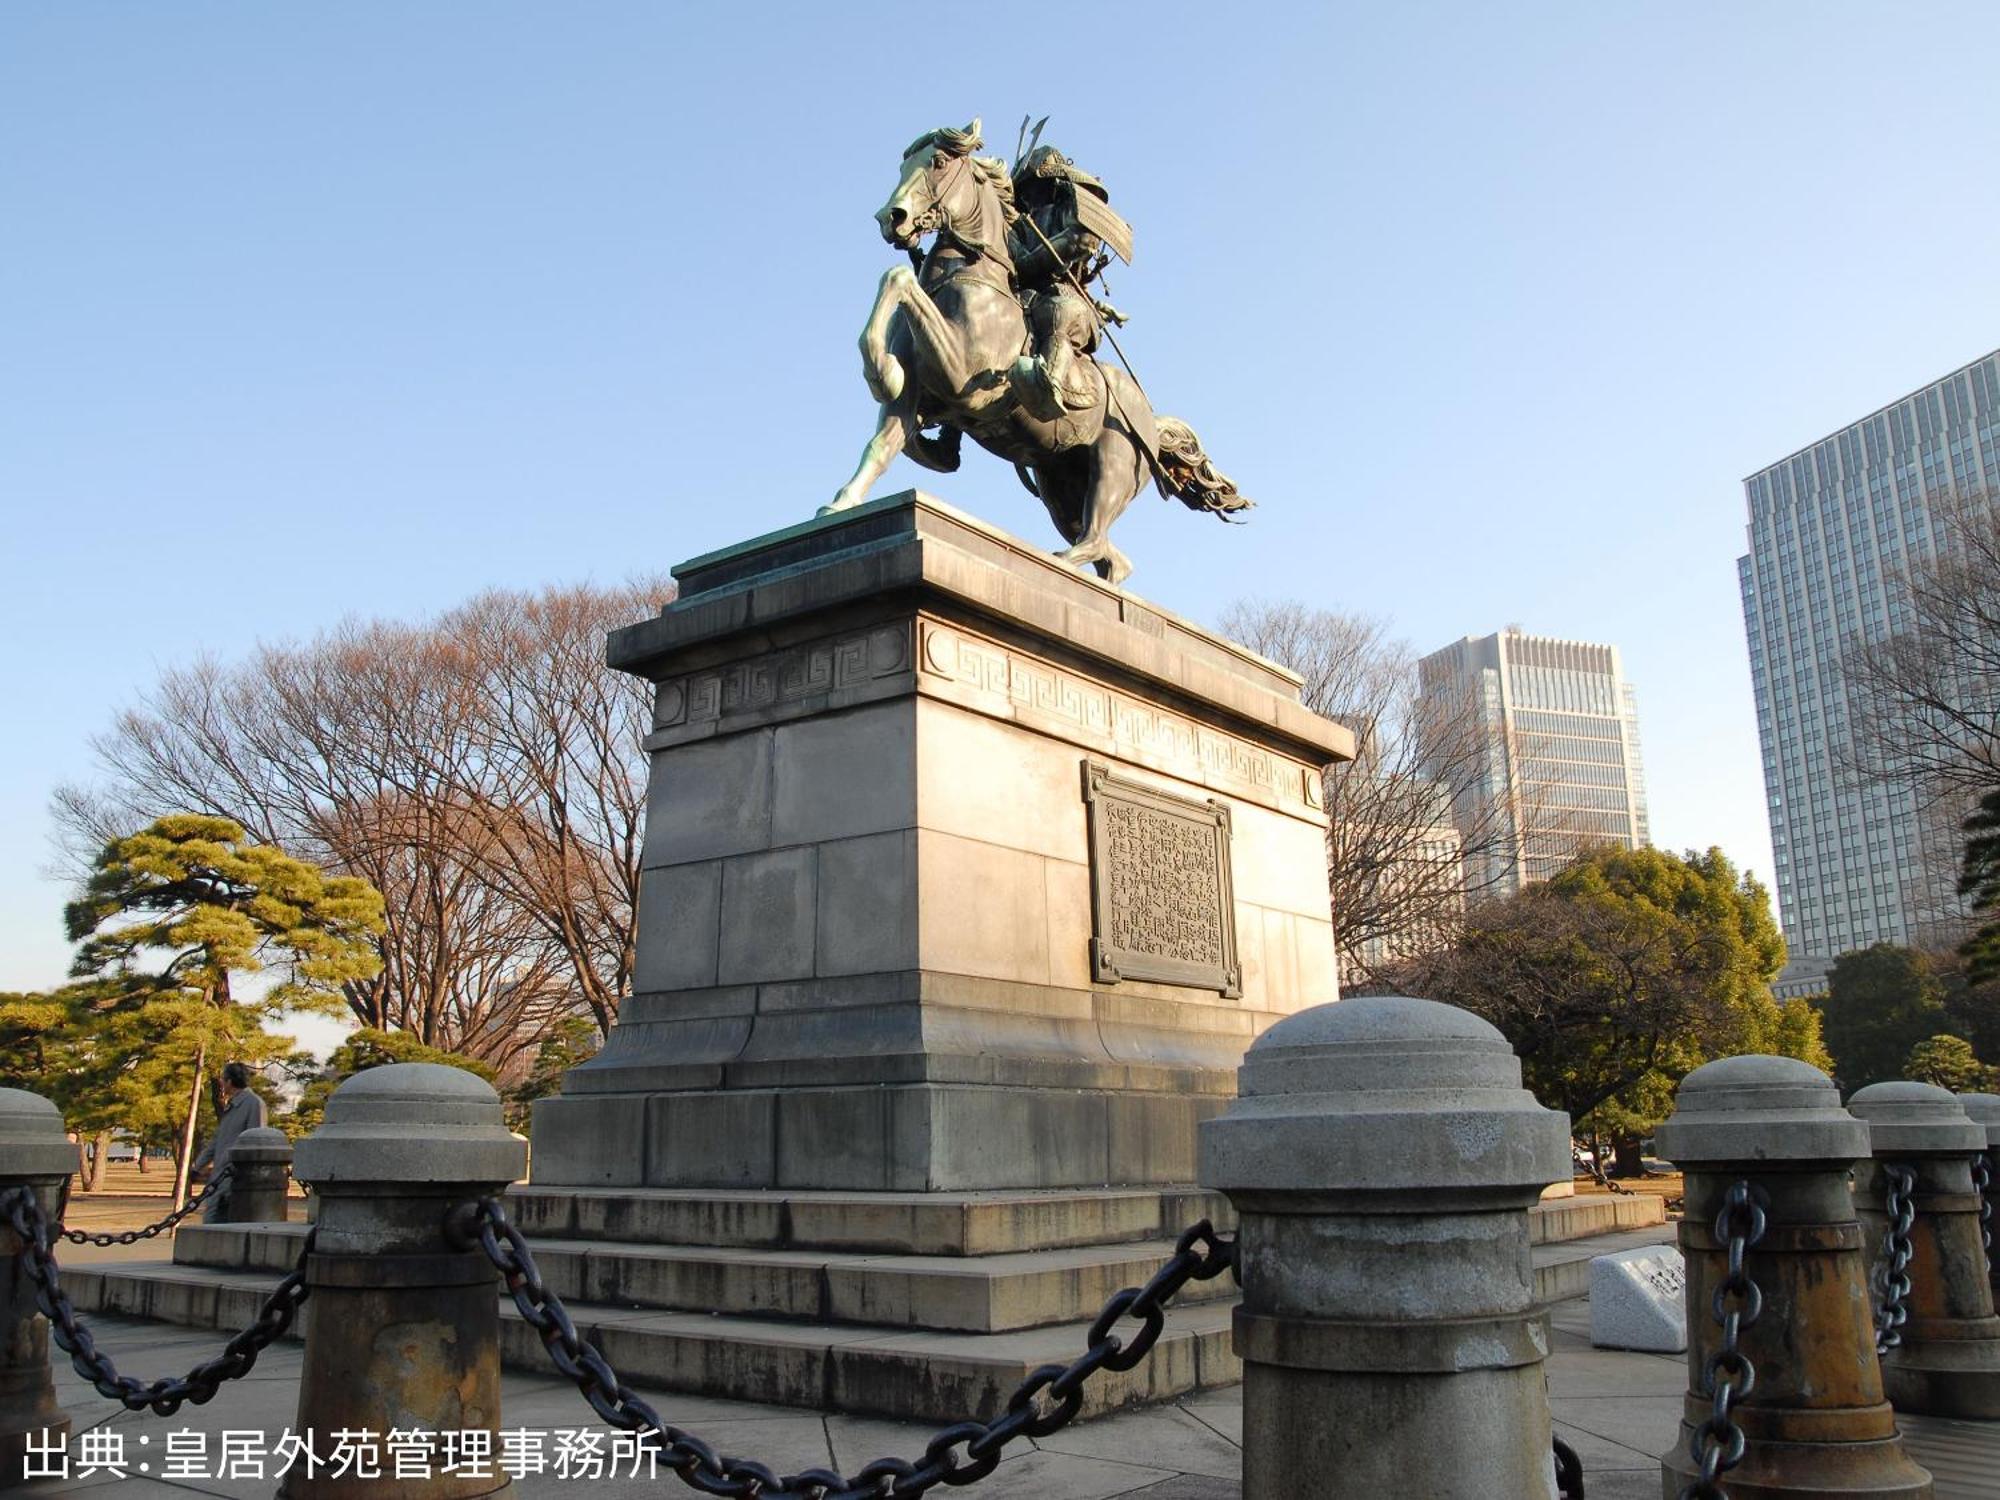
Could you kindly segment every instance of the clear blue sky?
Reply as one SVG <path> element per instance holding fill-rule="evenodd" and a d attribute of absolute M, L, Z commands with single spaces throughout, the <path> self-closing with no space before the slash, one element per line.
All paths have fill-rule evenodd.
<path fill-rule="evenodd" d="M 1050 5 L 1027 23 L 989 7 L 594 4 L 15 4 L 0 8 L 0 673 L 0 988 L 53 983 L 66 965 L 44 808 L 52 785 L 88 771 L 86 740 L 163 665 L 313 631 L 347 614 L 422 615 L 482 588 L 646 571 L 809 515 L 843 480 L 872 419 L 853 342 L 889 254 L 870 221 L 912 136 L 981 113 L 993 147 L 1010 150 L 1023 112 L 1052 113 L 1049 138 L 1105 179 L 1137 231 L 1137 265 L 1113 278 L 1135 364 L 1161 408 L 1187 418 L 1261 508 L 1233 530 L 1143 496 L 1119 529 L 1140 592 L 1199 619 L 1250 593 L 1383 613 L 1423 649 L 1506 625 L 1619 644 L 1638 689 L 1656 835 L 1668 847 L 1717 844 L 1763 871 L 1770 860 L 1736 586 L 1745 474 L 1999 343 L 2000 5 L 1968 4 Z M 931 489 L 1031 539 L 1053 544 L 1046 519 L 1005 466 L 976 454 Z M 901 463 L 881 489 L 919 482 Z"/>

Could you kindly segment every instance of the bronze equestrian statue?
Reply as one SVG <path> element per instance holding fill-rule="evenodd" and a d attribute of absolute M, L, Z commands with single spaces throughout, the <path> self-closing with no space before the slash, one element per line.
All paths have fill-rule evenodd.
<path fill-rule="evenodd" d="M 1109 206 L 1105 186 L 1051 147 L 1035 145 L 1009 169 L 1001 159 L 976 156 L 983 144 L 977 119 L 964 129 L 942 127 L 921 137 L 906 151 L 896 191 L 876 216 L 883 237 L 912 259 L 885 274 L 861 340 L 865 381 L 880 404 L 878 423 L 855 472 L 822 515 L 858 505 L 898 452 L 939 473 L 958 469 L 962 435 L 1015 465 L 1024 485 L 1041 499 L 1068 547 L 1057 557 L 1120 584 L 1132 563 L 1108 538 L 1109 528 L 1151 477 L 1162 495 L 1225 518 L 1252 505 L 1208 459 L 1192 429 L 1178 419 L 1155 415 L 1137 381 L 1124 369 L 1093 357 L 1107 322 L 1123 323 L 1123 314 L 1087 291 L 1115 255 L 1130 261 L 1131 229 Z"/>

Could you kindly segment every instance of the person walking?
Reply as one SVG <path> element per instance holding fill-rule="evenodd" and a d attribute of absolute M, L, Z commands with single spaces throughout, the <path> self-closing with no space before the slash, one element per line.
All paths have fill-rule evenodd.
<path fill-rule="evenodd" d="M 191 1169 L 194 1176 L 221 1172 L 228 1164 L 230 1149 L 243 1132 L 266 1124 L 266 1108 L 261 1098 L 250 1086 L 250 1074 L 246 1065 L 238 1060 L 226 1064 L 222 1071 L 217 1123 L 213 1137 L 196 1157 Z M 204 1208 L 203 1221 L 209 1223 L 227 1222 L 229 1184 L 225 1179 Z"/>

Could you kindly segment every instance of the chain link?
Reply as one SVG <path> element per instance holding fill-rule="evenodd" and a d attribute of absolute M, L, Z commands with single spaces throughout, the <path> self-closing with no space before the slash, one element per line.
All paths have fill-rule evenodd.
<path fill-rule="evenodd" d="M 1982 1245 L 1990 1274 L 1993 1267 L 1992 1250 L 1992 1222 L 1994 1213 L 1991 1197 L 1992 1181 L 1991 1164 L 1986 1154 L 1982 1153 L 1972 1158 L 1972 1180 L 1979 1199 L 1979 1216 Z"/>
<path fill-rule="evenodd" d="M 1885 1163 L 1880 1167 L 1885 1181 L 1885 1210 L 1889 1225 L 1873 1277 L 1880 1296 L 1876 1329 L 1878 1358 L 1901 1346 L 1901 1330 L 1907 1319 L 1906 1302 L 1913 1288 L 1907 1271 L 1914 1254 L 1910 1234 L 1915 1221 L 1914 1194 L 1917 1180 L 1915 1170 L 1906 1164 Z"/>
<path fill-rule="evenodd" d="M 1747 1251 L 1762 1241 L 1767 1217 L 1755 1189 L 1745 1180 L 1730 1187 L 1714 1224 L 1714 1236 L 1727 1247 L 1727 1271 L 1715 1288 L 1711 1304 L 1712 1316 L 1722 1330 L 1721 1345 L 1703 1367 L 1703 1392 L 1712 1402 L 1711 1414 L 1694 1428 L 1688 1451 L 1698 1470 L 1696 1478 L 1680 1491 L 1679 1500 L 1727 1500 L 1719 1477 L 1739 1465 L 1745 1453 L 1746 1436 L 1731 1414 L 1734 1407 L 1754 1390 L 1755 1367 L 1738 1343 L 1742 1332 L 1755 1324 L 1763 1310 L 1763 1293 L 1746 1269 Z"/>
<path fill-rule="evenodd" d="M 1552 1438 L 1558 1500 L 1585 1500 L 1584 1475 L 1580 1459 L 1575 1450 L 1559 1438 Z"/>
<path fill-rule="evenodd" d="M 1233 1268 L 1235 1243 L 1218 1237 L 1206 1220 L 1182 1233 L 1173 1255 L 1145 1286 L 1114 1293 L 1090 1328 L 1086 1352 L 1071 1364 L 1037 1367 L 1012 1394 L 1003 1413 L 991 1422 L 961 1421 L 935 1433 L 919 1459 L 882 1458 L 850 1477 L 819 1467 L 784 1476 L 753 1460 L 723 1456 L 698 1437 L 668 1425 L 651 1405 L 625 1385 L 594 1345 L 580 1335 L 559 1298 L 544 1285 L 527 1242 L 494 1197 L 461 1206 L 447 1223 L 455 1243 L 478 1245 L 501 1273 L 520 1315 L 537 1331 L 557 1369 L 575 1383 L 595 1413 L 616 1428 L 632 1432 L 689 1486 L 706 1494 L 776 1500 L 872 1500 L 920 1495 L 940 1484 L 960 1488 L 992 1474 L 1009 1442 L 1051 1435 L 1080 1414 L 1085 1381 L 1100 1369 L 1130 1370 L 1143 1361 L 1165 1328 L 1165 1304 L 1189 1282 L 1210 1280 Z M 1138 1324 L 1127 1340 L 1112 1330 L 1125 1320 Z"/>
<path fill-rule="evenodd" d="M 222 1382 L 242 1377 L 252 1369 L 260 1352 L 288 1329 L 309 1292 L 305 1277 L 306 1259 L 312 1251 L 315 1231 L 309 1229 L 295 1267 L 265 1299 L 252 1323 L 228 1339 L 221 1354 L 199 1364 L 182 1377 L 164 1377 L 146 1384 L 119 1373 L 110 1358 L 96 1348 L 94 1338 L 60 1284 L 59 1269 L 50 1247 L 50 1223 L 31 1186 L 19 1185 L 0 1192 L 0 1214 L 22 1243 L 17 1253 L 36 1288 L 37 1306 L 49 1320 L 54 1341 L 71 1356 L 73 1366 L 101 1394 L 135 1411 L 149 1409 L 161 1416 L 173 1415 L 183 1403 L 203 1404 L 214 1397 Z"/>
<path fill-rule="evenodd" d="M 135 1230 L 94 1233 L 65 1229 L 60 1237 L 73 1243 L 101 1246 L 130 1245 L 151 1238 L 170 1230 L 209 1201 L 221 1188 L 233 1169 L 225 1164 L 199 1192 L 179 1208 L 152 1224 Z"/>

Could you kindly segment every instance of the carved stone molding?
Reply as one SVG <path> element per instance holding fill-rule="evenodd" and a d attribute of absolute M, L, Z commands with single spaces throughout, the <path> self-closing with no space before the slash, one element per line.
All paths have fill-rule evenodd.
<path fill-rule="evenodd" d="M 1120 776 L 1101 763 L 1083 762 L 1083 794 L 1088 810 L 1092 919 L 1091 959 L 1094 979 L 1103 984 L 1130 978 L 1216 990 L 1228 997 L 1241 994 L 1241 974 L 1236 947 L 1230 849 L 1231 819 L 1229 805 L 1219 800 L 1193 801 Z"/>
<path fill-rule="evenodd" d="M 1324 801 L 1318 771 L 1015 650 L 948 625 L 925 620 L 920 665 L 924 672 L 1008 701 L 1014 707 L 1043 714 L 1106 741 L 1106 748 L 1197 780 L 1213 780 L 1261 793 L 1273 802 L 1320 812 Z"/>
<path fill-rule="evenodd" d="M 811 700 L 910 669 L 910 627 L 897 624 L 793 647 L 721 666 L 666 678 L 657 685 L 654 726 L 658 730 L 678 728 Z"/>

